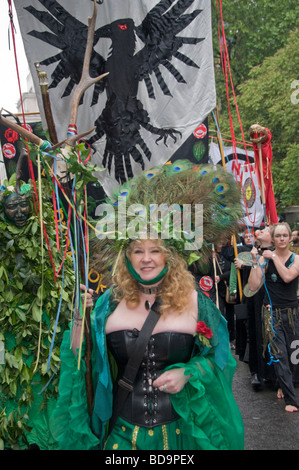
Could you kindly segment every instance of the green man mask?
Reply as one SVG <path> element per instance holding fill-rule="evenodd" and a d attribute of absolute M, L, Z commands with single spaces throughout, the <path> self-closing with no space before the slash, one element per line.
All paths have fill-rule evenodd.
<path fill-rule="evenodd" d="M 25 195 L 18 195 L 17 193 L 13 193 L 6 197 L 4 203 L 4 212 L 7 218 L 11 221 L 18 227 L 23 227 L 26 223 L 30 213 L 30 205 L 29 201 Z"/>

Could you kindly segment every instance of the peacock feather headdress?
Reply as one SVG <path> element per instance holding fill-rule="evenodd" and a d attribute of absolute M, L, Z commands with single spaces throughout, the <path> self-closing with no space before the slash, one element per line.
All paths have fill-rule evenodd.
<path fill-rule="evenodd" d="M 201 165 L 195 166 L 189 161 L 182 160 L 152 168 L 123 184 L 101 208 L 103 216 L 97 222 L 94 238 L 91 241 L 91 268 L 102 274 L 105 284 L 109 283 L 109 278 L 116 265 L 119 254 L 129 243 L 133 238 L 163 238 L 166 245 L 174 247 L 186 260 L 190 264 L 199 259 L 204 260 L 209 256 L 213 244 L 218 244 L 223 242 L 238 229 L 239 222 L 242 216 L 241 203 L 241 191 L 233 176 L 222 169 L 215 170 L 212 165 Z"/>

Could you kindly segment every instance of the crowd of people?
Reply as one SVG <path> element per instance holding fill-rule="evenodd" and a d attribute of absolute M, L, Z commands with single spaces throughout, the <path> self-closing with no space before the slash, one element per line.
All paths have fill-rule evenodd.
<path fill-rule="evenodd" d="M 227 320 L 231 346 L 239 360 L 248 364 L 251 377 L 251 386 L 256 391 L 262 391 L 268 384 L 276 390 L 277 398 L 285 399 L 285 411 L 292 412 L 299 410 L 295 387 L 299 382 L 299 370 L 295 356 L 295 350 L 299 337 L 298 303 L 299 243 L 298 230 L 291 230 L 287 222 L 281 222 L 272 226 L 265 226 L 260 229 L 250 231 L 246 230 L 240 238 L 242 243 L 237 246 L 238 255 L 236 258 L 233 246 L 229 244 L 217 248 L 214 255 L 218 261 L 215 266 L 211 263 L 208 272 L 203 273 L 196 270 L 195 276 L 199 286 L 213 301 L 217 302 L 222 313 Z M 239 271 L 241 280 L 241 296 L 236 279 L 236 271 Z M 229 299 L 226 294 L 228 285 L 231 293 Z M 212 277 L 210 283 L 204 282 L 208 276 Z M 243 308 L 237 309 L 240 304 Z"/>
<path fill-rule="evenodd" d="M 74 368 L 82 325 L 81 317 L 77 317 L 72 334 L 73 353 L 68 351 L 61 370 L 61 398 L 55 412 L 58 422 L 62 422 L 57 438 L 65 448 L 76 448 L 78 437 L 88 445 L 94 445 L 94 432 L 106 450 L 125 449 L 137 449 L 240 449 L 243 445 L 243 423 L 231 389 L 231 382 L 234 368 L 232 352 L 248 364 L 252 377 L 251 384 L 255 391 L 262 390 L 268 381 L 275 388 L 278 399 L 284 399 L 286 412 L 299 411 L 295 385 L 298 381 L 298 367 L 291 360 L 293 342 L 299 341 L 299 327 L 297 285 L 299 270 L 299 256 L 293 252 L 293 236 L 289 226 L 284 222 L 244 234 L 237 252 L 246 256 L 235 257 L 232 246 L 216 246 L 212 258 L 203 266 L 193 266 L 187 270 L 179 254 L 166 248 L 160 240 L 138 240 L 131 242 L 120 262 L 114 289 L 106 293 L 96 305 L 94 329 L 101 372 L 97 383 L 93 419 L 93 432 L 88 425 L 88 417 L 82 415 L 79 430 L 77 416 L 73 423 L 67 407 L 79 393 L 63 385 L 72 382 L 72 374 L 79 375 Z M 133 379 L 130 361 L 128 370 L 126 364 L 131 352 L 135 357 L 137 338 L 143 337 L 143 326 L 149 311 L 158 309 L 161 315 L 158 322 L 153 324 L 148 345 Z M 236 295 L 235 287 L 228 297 L 227 291 L 236 271 L 241 273 L 242 291 Z M 232 308 L 241 303 L 247 313 L 239 318 Z M 88 305 L 92 307 L 92 294 L 84 290 Z M 111 353 L 117 372 L 115 378 L 113 365 L 107 359 Z M 194 329 L 199 333 L 194 342 Z M 83 402 L 76 404 L 82 410 Z M 222 324 L 225 317 L 228 327 Z M 211 416 L 218 416 L 215 423 Z"/>
<path fill-rule="evenodd" d="M 111 278 L 111 284 L 94 304 L 93 290 L 81 285 L 82 303 L 92 311 L 90 324 L 86 322 L 77 308 L 69 328 L 65 330 L 61 349 L 59 379 L 59 395 L 44 423 L 47 434 L 46 439 L 62 450 L 96 449 L 115 450 L 240 450 L 244 448 L 244 428 L 241 414 L 232 391 L 232 383 L 238 359 L 247 363 L 251 374 L 251 386 L 258 392 L 268 383 L 275 387 L 277 398 L 285 400 L 285 410 L 290 413 L 298 411 L 299 403 L 296 392 L 296 385 L 299 381 L 299 369 L 294 351 L 299 341 L 298 290 L 299 260 L 299 230 L 291 230 L 287 223 L 281 222 L 255 231 L 248 230 L 243 233 L 237 246 L 215 244 L 209 258 L 200 258 L 188 266 L 183 250 L 165 242 L 162 238 L 129 239 L 117 256 L 117 268 Z M 78 359 L 87 347 L 87 335 L 93 344 L 91 362 L 93 396 L 91 408 L 87 384 L 87 363 Z M 37 424 L 35 429 L 28 431 L 38 448 L 45 432 Z"/>

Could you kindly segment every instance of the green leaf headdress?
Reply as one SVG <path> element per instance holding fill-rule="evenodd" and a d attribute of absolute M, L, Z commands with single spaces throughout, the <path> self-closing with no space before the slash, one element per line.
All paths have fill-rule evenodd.
<path fill-rule="evenodd" d="M 9 180 L 4 180 L 2 185 L 0 187 L 0 204 L 4 201 L 6 197 L 12 194 L 17 192 L 17 187 L 16 174 L 14 173 L 10 178 Z M 30 193 L 31 185 L 27 183 L 23 182 L 20 182 L 19 194 L 24 195 L 29 195 Z"/>

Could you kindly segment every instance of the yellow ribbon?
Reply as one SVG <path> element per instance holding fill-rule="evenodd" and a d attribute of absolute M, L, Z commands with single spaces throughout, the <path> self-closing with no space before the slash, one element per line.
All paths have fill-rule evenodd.
<path fill-rule="evenodd" d="M 86 307 L 87 295 L 85 295 L 84 298 L 83 310 L 82 325 L 80 337 L 80 341 L 78 357 L 78 370 L 80 370 L 81 359 L 82 351 L 83 338 L 85 321 L 86 317 Z M 86 266 L 87 274 L 89 271 L 89 250 L 86 250 Z M 87 207 L 87 199 L 86 186 L 84 186 L 85 198 L 85 207 Z M 88 231 L 87 232 L 87 246 L 89 246 Z M 84 240 L 81 242 L 84 243 Z"/>
<path fill-rule="evenodd" d="M 40 295 L 41 302 L 40 307 L 40 316 L 39 333 L 38 346 L 37 357 L 35 367 L 33 371 L 34 374 L 37 370 L 40 354 L 41 345 L 42 327 L 42 316 L 43 298 L 43 294 L 44 272 L 44 266 L 43 243 L 43 225 L 42 194 L 41 171 L 41 166 L 40 155 L 38 151 L 37 165 L 38 169 L 38 183 L 39 199 L 40 219 L 41 241 L 41 258 L 42 280 L 40 290 L 41 290 Z"/>

